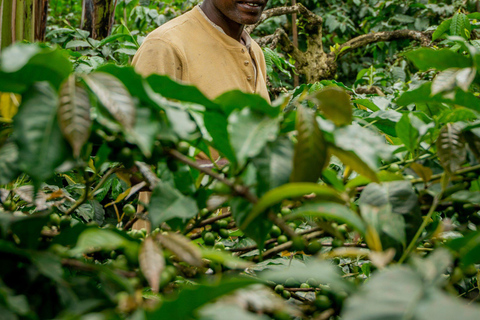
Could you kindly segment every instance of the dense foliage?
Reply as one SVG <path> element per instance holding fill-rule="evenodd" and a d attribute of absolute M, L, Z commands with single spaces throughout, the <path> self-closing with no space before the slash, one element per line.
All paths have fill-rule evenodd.
<path fill-rule="evenodd" d="M 0 52 L 0 319 L 289 319 L 479 319 L 480 211 L 480 121 L 479 84 L 480 47 L 476 30 L 480 17 L 474 1 L 301 1 L 310 10 L 323 17 L 325 32 L 324 46 L 332 49 L 357 35 L 408 28 L 426 32 L 432 39 L 430 46 L 421 48 L 412 40 L 370 44 L 361 52 L 353 51 L 341 59 L 336 78 L 292 87 L 291 71 L 295 62 L 277 49 L 265 49 L 272 88 L 282 86 L 284 92 L 271 105 L 258 96 L 232 90 L 210 101 L 193 86 L 182 85 L 158 74 L 143 78 L 127 65 L 148 32 L 195 5 L 196 1 L 118 1 L 112 34 L 100 41 L 81 28 L 81 1 L 50 0 L 46 44 L 16 43 Z M 273 34 L 278 27 L 290 32 L 291 22 L 279 15 L 261 24 L 254 32 L 257 37 Z M 214 164 L 195 160 L 200 151 L 210 156 L 210 146 L 219 151 L 223 159 Z M 149 229 L 132 228 L 138 220 L 149 220 Z M 271 8 L 289 4 L 284 1 L 271 1 Z M 309 35 L 300 32 L 301 49 Z M 139 193 L 151 191 L 149 203 Z"/>

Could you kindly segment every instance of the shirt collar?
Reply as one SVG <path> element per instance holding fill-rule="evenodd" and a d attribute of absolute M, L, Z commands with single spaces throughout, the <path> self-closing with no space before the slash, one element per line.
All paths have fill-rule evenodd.
<path fill-rule="evenodd" d="M 248 33 L 244 30 L 243 31 L 241 35 L 241 42 L 249 51 L 251 47 L 251 38 Z M 219 26 L 209 19 L 208 17 L 201 8 L 199 3 L 199 5 L 196 6 L 199 11 L 206 20 L 207 21 L 216 29 L 221 32 L 221 33 L 226 34 L 224 30 Z"/>

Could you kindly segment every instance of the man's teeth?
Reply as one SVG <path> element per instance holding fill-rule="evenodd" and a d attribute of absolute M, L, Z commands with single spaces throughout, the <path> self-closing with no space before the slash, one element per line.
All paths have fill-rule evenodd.
<path fill-rule="evenodd" d="M 259 5 L 255 3 L 245 3 L 249 6 L 254 7 L 258 7 Z"/>

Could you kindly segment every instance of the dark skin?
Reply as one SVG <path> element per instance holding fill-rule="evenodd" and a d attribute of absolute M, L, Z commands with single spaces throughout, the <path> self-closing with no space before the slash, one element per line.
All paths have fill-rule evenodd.
<path fill-rule="evenodd" d="M 254 24 L 259 20 L 268 0 L 246 0 L 242 1 L 232 0 L 206 0 L 201 4 L 201 8 L 210 20 L 223 29 L 227 35 L 239 41 L 240 41 L 244 26 L 248 24 Z"/>

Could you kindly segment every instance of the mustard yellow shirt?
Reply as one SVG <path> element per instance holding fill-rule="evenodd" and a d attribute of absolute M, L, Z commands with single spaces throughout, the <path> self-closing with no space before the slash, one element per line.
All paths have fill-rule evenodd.
<path fill-rule="evenodd" d="M 190 11 L 166 23 L 150 33 L 144 41 L 135 55 L 132 63 L 140 74 L 146 76 L 153 73 L 169 75 L 172 79 L 197 86 L 208 98 L 212 99 L 229 90 L 238 89 L 248 93 L 256 93 L 270 101 L 266 85 L 266 66 L 264 56 L 260 47 L 247 33 L 242 34 L 244 45 L 217 29 L 204 15 L 198 6 Z"/>

